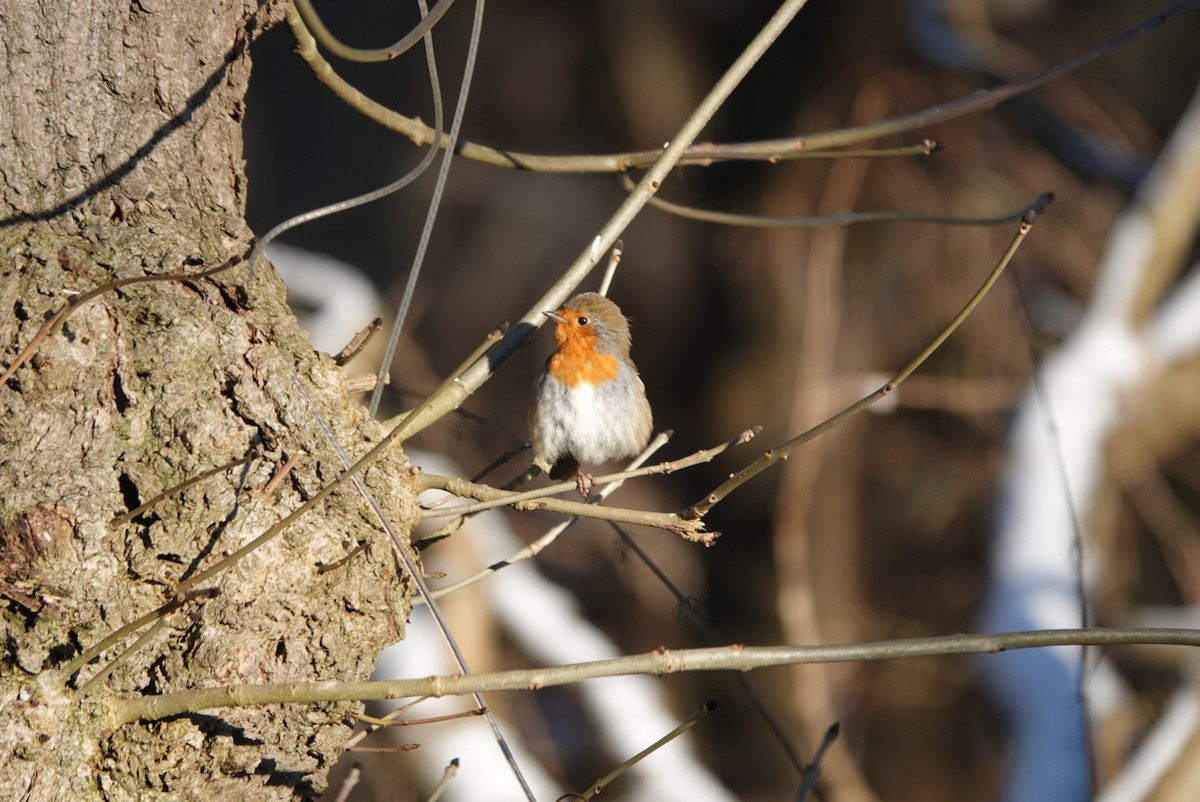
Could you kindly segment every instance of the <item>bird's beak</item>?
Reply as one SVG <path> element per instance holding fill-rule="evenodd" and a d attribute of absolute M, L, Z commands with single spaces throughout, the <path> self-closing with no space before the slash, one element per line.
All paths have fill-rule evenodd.
<path fill-rule="evenodd" d="M 543 314 L 549 318 L 557 322 L 564 323 L 566 322 L 565 318 L 560 315 L 557 311 L 543 311 Z"/>

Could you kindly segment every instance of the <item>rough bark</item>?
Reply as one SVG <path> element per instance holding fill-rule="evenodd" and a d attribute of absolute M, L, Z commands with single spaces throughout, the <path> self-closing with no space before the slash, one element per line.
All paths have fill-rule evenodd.
<path fill-rule="evenodd" d="M 381 647 L 402 637 L 410 589 L 399 581 L 389 547 L 353 490 L 340 490 L 277 538 L 204 586 L 212 592 L 183 607 L 86 696 L 74 689 L 134 643 L 129 637 L 64 684 L 60 668 L 111 632 L 170 601 L 175 585 L 262 533 L 341 471 L 297 386 L 302 382 L 349 452 L 357 456 L 380 433 L 345 395 L 340 370 L 311 348 L 285 305 L 285 288 L 264 262 L 251 282 L 240 268 L 203 280 L 130 285 L 83 304 L 0 391 L 0 799 L 284 799 L 314 795 L 347 736 L 349 705 L 247 709 L 113 728 L 105 717 L 104 699 L 224 683 L 366 678 Z M 117 278 L 201 269 L 245 252 L 251 237 L 243 219 L 246 186 L 242 170 L 241 123 L 249 70 L 248 41 L 264 29 L 277 9 L 242 0 L 179 3 L 52 0 L 39 4 L 0 2 L 0 242 L 0 372 L 69 296 Z M 398 526 L 412 520 L 402 454 L 396 449 L 365 476 Z M 111 528 L 113 518 L 190 477 L 256 449 L 255 460 L 171 495 L 129 524 Z M 334 570 L 320 571 L 364 540 L 370 547 Z M 289 457 L 299 458 L 292 471 L 272 489 L 266 485 Z"/>

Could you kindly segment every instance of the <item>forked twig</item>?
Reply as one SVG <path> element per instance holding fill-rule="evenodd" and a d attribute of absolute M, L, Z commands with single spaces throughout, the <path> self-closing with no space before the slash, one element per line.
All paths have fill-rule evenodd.
<path fill-rule="evenodd" d="M 715 506 L 737 488 L 780 461 L 788 458 L 796 449 L 865 409 L 890 393 L 920 366 L 961 324 L 984 298 L 1008 265 L 1033 225 L 1036 217 L 1033 212 L 1027 212 L 1013 239 L 997 264 L 980 287 L 961 310 L 921 353 L 908 363 L 889 381 L 877 390 L 828 419 L 763 455 L 681 514 L 686 520 L 700 520 Z"/>
<path fill-rule="evenodd" d="M 502 506 L 517 506 L 533 500 L 554 496 L 560 493 L 577 490 L 575 482 L 564 482 L 524 492 L 514 492 L 456 478 L 424 473 L 419 481 L 423 489 L 439 489 L 460 497 L 485 498 L 477 503 L 444 507 L 428 508 L 422 511 L 422 520 L 457 515 L 467 515 Z M 761 427 L 755 426 L 714 447 L 701 450 L 681 459 L 640 467 L 640 457 L 624 471 L 593 478 L 593 486 L 599 486 L 643 476 L 665 474 L 708 462 L 731 447 L 748 442 L 761 432 Z"/>
<path fill-rule="evenodd" d="M 506 567 L 534 557 L 554 542 L 564 532 L 579 520 L 579 516 L 574 516 L 556 525 L 544 534 L 516 553 L 483 569 L 475 574 L 449 585 L 433 590 L 431 594 L 435 600 L 472 585 Z M 630 464 L 630 468 L 635 468 L 649 458 L 669 440 L 670 432 L 660 433 Z M 615 481 L 603 486 L 600 492 L 587 499 L 589 504 L 597 504 L 621 486 L 622 481 Z"/>

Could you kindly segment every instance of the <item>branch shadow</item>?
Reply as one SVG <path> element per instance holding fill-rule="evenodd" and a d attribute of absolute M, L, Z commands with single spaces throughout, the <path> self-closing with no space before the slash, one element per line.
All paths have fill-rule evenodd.
<path fill-rule="evenodd" d="M 164 123 L 130 156 L 122 163 L 74 195 L 49 208 L 40 211 L 24 212 L 0 219 L 0 230 L 20 224 L 35 222 L 46 222 L 76 209 L 101 193 L 118 185 L 160 144 L 171 134 L 190 122 L 195 112 L 207 102 L 215 90 L 225 78 L 231 65 L 245 54 L 255 32 L 256 20 L 252 17 L 244 30 L 240 31 L 236 43 L 227 53 L 222 62 L 209 76 L 201 87 L 189 97 L 182 111 Z"/>

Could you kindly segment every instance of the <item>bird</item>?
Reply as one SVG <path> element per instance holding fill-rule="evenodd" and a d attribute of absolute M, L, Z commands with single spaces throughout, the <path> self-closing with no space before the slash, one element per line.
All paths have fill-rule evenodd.
<path fill-rule="evenodd" d="M 631 337 L 629 322 L 615 303 L 603 295 L 590 292 L 579 294 L 555 311 L 542 312 L 553 321 L 556 349 L 537 378 L 527 411 L 527 423 L 535 465 L 555 479 L 563 479 L 575 473 L 580 494 L 586 497 L 593 478 L 581 466 L 602 464 L 634 456 L 646 446 L 652 429 L 652 413 L 643 382 L 630 355 Z"/>

